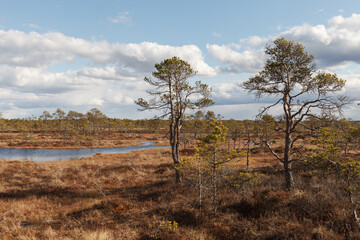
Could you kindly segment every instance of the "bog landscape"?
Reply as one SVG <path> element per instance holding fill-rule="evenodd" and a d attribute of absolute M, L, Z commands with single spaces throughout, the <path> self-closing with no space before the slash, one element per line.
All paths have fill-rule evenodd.
<path fill-rule="evenodd" d="M 148 88 L 146 97 L 137 99 L 135 103 L 140 111 L 155 111 L 158 117 L 139 120 L 111 118 L 97 108 L 93 108 L 84 113 L 59 109 L 52 113 L 45 110 L 42 115 L 29 118 L 0 118 L 0 239 L 251 239 L 360 239 L 359 224 L 360 148 L 360 122 L 347 119 L 341 112 L 352 100 L 340 94 L 347 82 L 335 74 L 316 70 L 314 56 L 307 52 L 302 44 L 283 38 L 278 38 L 265 48 L 267 59 L 262 71 L 237 86 L 259 98 L 272 97 L 268 104 L 263 106 L 255 118 L 247 120 L 224 119 L 220 114 L 206 109 L 213 104 L 211 87 L 201 82 L 191 83 L 191 77 L 196 74 L 191 65 L 177 56 L 156 63 L 152 75 L 144 78 Z M 94 149 L 90 155 L 61 157 L 68 150 Z M 17 156 L 10 160 L 3 156 L 10 150 Z M 38 149 L 51 151 L 37 159 Z M 278 108 L 278 115 L 274 116 L 268 113 L 274 108 Z M 103 148 L 114 152 L 104 153 Z M 132 147 L 147 147 L 141 150 Z"/>

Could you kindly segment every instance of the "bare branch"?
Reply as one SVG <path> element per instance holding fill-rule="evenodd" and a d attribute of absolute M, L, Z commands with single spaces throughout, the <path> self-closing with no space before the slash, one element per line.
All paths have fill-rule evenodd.
<path fill-rule="evenodd" d="M 284 160 L 277 155 L 273 150 L 267 141 L 264 141 L 264 142 L 266 146 L 270 151 L 272 155 L 276 157 L 280 162 L 284 163 Z"/>
<path fill-rule="evenodd" d="M 262 109 L 261 109 L 259 114 L 256 115 L 256 119 L 262 118 L 260 117 L 265 113 L 271 108 L 275 106 L 281 102 L 282 101 L 281 97 L 277 102 L 273 104 L 266 107 L 262 107 Z"/>

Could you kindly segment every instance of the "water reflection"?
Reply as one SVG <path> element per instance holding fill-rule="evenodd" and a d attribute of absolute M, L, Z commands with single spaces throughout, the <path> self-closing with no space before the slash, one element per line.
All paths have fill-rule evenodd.
<path fill-rule="evenodd" d="M 156 148 L 164 148 L 167 146 L 155 146 L 156 142 L 144 142 L 139 146 L 118 147 L 108 148 L 97 148 L 75 149 L 41 149 L 5 148 L 0 148 L 0 159 L 11 160 L 19 160 L 44 161 L 66 160 L 73 159 L 78 159 L 84 157 L 88 157 L 93 155 L 97 153 L 125 153 L 138 150 L 142 150 Z"/>

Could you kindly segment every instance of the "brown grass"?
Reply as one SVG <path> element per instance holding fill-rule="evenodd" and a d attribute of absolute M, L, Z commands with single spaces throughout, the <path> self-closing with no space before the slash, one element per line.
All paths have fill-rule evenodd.
<path fill-rule="evenodd" d="M 59 149 L 66 148 L 75 148 L 98 147 L 114 147 L 131 146 L 140 145 L 144 141 L 154 141 L 158 142 L 158 145 L 169 145 L 168 138 L 154 134 L 146 134 L 124 133 L 112 132 L 107 134 L 90 136 L 88 138 L 82 137 L 79 138 L 75 136 L 70 140 L 65 140 L 62 138 L 60 133 L 54 132 L 46 133 L 42 132 L 31 134 L 27 134 L 12 132 L 13 133 L 4 132 L 0 132 L 0 147 L 15 148 L 55 148 Z"/>
<path fill-rule="evenodd" d="M 360 235 L 351 223 L 351 208 L 342 192 L 336 185 L 336 181 L 330 177 L 310 177 L 304 172 L 297 172 L 296 177 L 297 188 L 289 192 L 283 191 L 283 177 L 281 172 L 273 170 L 280 166 L 268 153 L 260 152 L 251 155 L 250 163 L 252 168 L 263 173 L 261 184 L 247 187 L 243 192 L 224 181 L 219 182 L 219 212 L 213 215 L 209 193 L 205 193 L 204 206 L 200 210 L 197 203 L 196 187 L 185 181 L 177 186 L 173 181 L 173 172 L 170 149 L 154 149 L 123 154 L 100 154 L 79 160 L 40 162 L 0 161 L 0 239 L 164 239 L 345 239 L 359 239 Z M 224 179 L 229 175 L 234 175 L 245 166 L 243 157 L 240 162 L 232 163 L 231 167 L 224 168 Z M 183 154 L 193 154 L 191 151 Z"/>

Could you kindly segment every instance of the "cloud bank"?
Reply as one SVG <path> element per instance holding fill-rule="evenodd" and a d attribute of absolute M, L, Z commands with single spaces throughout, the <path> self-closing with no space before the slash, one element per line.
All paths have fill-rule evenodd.
<path fill-rule="evenodd" d="M 61 106 L 67 108 L 79 106 L 101 106 L 109 108 L 115 104 L 133 104 L 133 100 L 143 95 L 146 87 L 142 84 L 143 78 L 154 70 L 154 64 L 168 58 L 177 56 L 189 62 L 198 73 L 199 77 L 212 77 L 217 74 L 216 70 L 208 65 L 205 61 L 201 50 L 196 45 L 173 46 L 147 42 L 136 44 L 110 43 L 106 41 L 91 41 L 67 36 L 61 33 L 53 32 L 42 34 L 35 32 L 26 33 L 14 30 L 5 31 L 0 30 L 0 92 L 3 92 L 3 109 L 7 112 L 18 108 L 55 107 Z M 52 68 L 58 69 L 62 65 L 70 66 L 70 68 L 54 72 Z"/>
<path fill-rule="evenodd" d="M 246 39 L 242 39 L 237 43 L 230 43 L 227 45 L 207 45 L 207 49 L 213 57 L 221 63 L 228 64 L 242 72 L 256 73 L 261 69 L 265 62 L 266 57 L 264 53 L 264 46 L 271 43 L 276 37 L 284 37 L 289 40 L 293 40 L 301 43 L 305 46 L 307 51 L 313 54 L 320 68 L 325 68 L 344 65 L 345 64 L 353 63 L 360 64 L 360 14 L 353 14 L 348 19 L 340 15 L 332 18 L 328 21 L 328 26 L 322 25 L 318 25 L 314 26 L 307 24 L 292 27 L 287 30 L 273 36 L 268 37 L 253 36 Z"/>
<path fill-rule="evenodd" d="M 110 64 L 116 65 L 119 69 L 138 72 L 142 73 L 151 71 L 155 63 L 174 56 L 177 56 L 189 62 L 198 73 L 200 75 L 205 77 L 216 76 L 216 71 L 211 67 L 205 63 L 203 55 L 199 47 L 193 45 L 175 46 L 165 45 L 149 42 L 143 42 L 139 44 L 135 44 L 131 43 L 127 44 L 117 43 L 112 44 L 106 41 L 89 41 L 82 39 L 70 37 L 64 35 L 56 32 L 41 34 L 34 32 L 26 33 L 14 30 L 6 31 L 0 30 L 0 50 L 2 53 L 0 56 L 0 64 L 12 66 L 46 68 L 56 63 L 65 62 L 72 63 L 77 58 L 83 58 L 89 60 L 89 64 L 104 66 Z"/>
<path fill-rule="evenodd" d="M 254 75 L 262 69 L 265 63 L 266 59 L 264 51 L 266 45 L 271 45 L 276 38 L 281 37 L 299 42 L 305 46 L 305 50 L 315 56 L 315 61 L 319 69 L 337 73 L 339 77 L 348 81 L 342 94 L 345 94 L 355 101 L 360 101 L 360 73 L 359 69 L 360 59 L 360 14 L 353 14 L 349 17 L 337 16 L 330 18 L 327 25 L 318 25 L 314 26 L 306 23 L 299 26 L 294 26 L 284 31 L 272 36 L 254 36 L 244 39 L 240 39 L 238 43 L 230 43 L 226 45 L 207 44 L 208 52 L 218 61 L 226 67 L 222 69 L 230 69 L 234 72 L 242 72 L 250 75 Z M 250 98 L 252 103 L 256 103 L 253 96 L 242 93 L 238 85 L 234 83 L 220 83 L 213 86 L 215 98 L 218 98 L 222 104 L 233 104 L 235 109 L 236 104 L 248 103 Z M 261 103 L 271 102 L 271 99 L 261 99 Z M 349 116 L 354 117 L 354 114 L 350 112 Z M 356 114 L 356 119 L 360 118 L 359 114 Z M 350 106 L 349 109 L 354 108 L 354 106 Z M 242 82 L 239 79 L 238 83 Z M 238 91 L 235 90 L 237 86 Z"/>
<path fill-rule="evenodd" d="M 137 112 L 136 107 L 133 103 L 134 99 L 145 96 L 145 91 L 148 87 L 143 81 L 144 76 L 149 76 L 154 69 L 154 64 L 171 57 L 176 56 L 189 62 L 201 78 L 210 83 L 217 106 L 213 108 L 226 115 L 225 117 L 241 118 L 245 116 L 242 110 L 251 108 L 255 115 L 255 106 L 267 104 L 272 99 L 264 99 L 256 103 L 254 96 L 244 93 L 239 84 L 262 69 L 266 60 L 263 48 L 279 36 L 302 43 L 308 52 L 314 54 L 319 69 L 335 72 L 341 77 L 347 80 L 347 85 L 343 93 L 359 101 L 360 83 L 360 14 L 354 14 L 348 17 L 336 16 L 330 19 L 326 25 L 316 25 L 304 24 L 292 27 L 271 36 L 252 36 L 234 43 L 223 44 L 185 45 L 179 46 L 163 45 L 152 42 L 130 43 L 111 43 L 107 41 L 91 41 L 64 35 L 58 32 L 39 33 L 35 32 L 27 33 L 15 30 L 0 30 L 0 108 L 5 117 L 26 117 L 59 107 L 80 111 L 88 110 L 94 106 L 111 116 L 133 118 L 152 117 L 154 113 Z M 131 19 L 129 13 L 120 13 L 118 16 L 108 20 L 116 23 L 125 23 Z M 212 67 L 205 60 L 205 54 L 211 55 L 206 59 L 215 60 Z M 352 114 L 351 116 L 360 120 L 360 116 Z M 220 37 L 214 32 L 214 37 Z M 204 46 L 204 53 L 200 48 Z"/>

